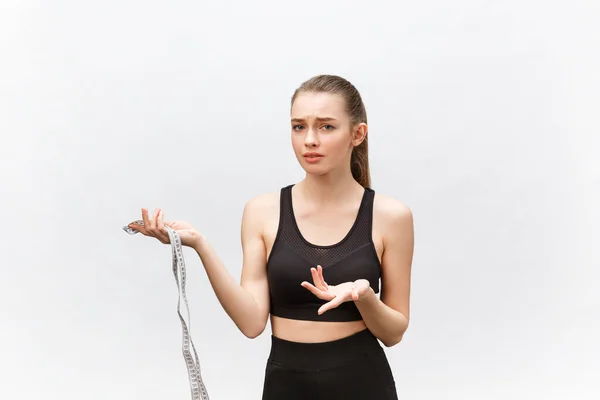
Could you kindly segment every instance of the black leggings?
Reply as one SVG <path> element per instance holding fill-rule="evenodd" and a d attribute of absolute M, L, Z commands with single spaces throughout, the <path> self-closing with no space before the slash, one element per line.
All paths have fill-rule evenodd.
<path fill-rule="evenodd" d="M 348 337 L 333 341 L 318 343 L 301 343 L 288 341 L 272 336 L 272 345 L 266 368 L 262 400 L 398 400 L 392 372 L 383 348 L 369 330 L 366 329 Z"/>

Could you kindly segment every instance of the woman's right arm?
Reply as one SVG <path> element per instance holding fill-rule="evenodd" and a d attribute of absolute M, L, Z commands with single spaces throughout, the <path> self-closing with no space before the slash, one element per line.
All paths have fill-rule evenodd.
<path fill-rule="evenodd" d="M 269 292 L 266 269 L 267 256 L 263 237 L 264 227 L 264 221 L 268 220 L 267 215 L 268 209 L 266 196 L 260 196 L 249 201 L 245 206 L 242 219 L 241 236 L 243 255 L 243 260 L 241 284 L 237 282 L 229 272 L 205 237 L 201 235 L 195 248 L 203 264 L 212 287 L 220 303 L 225 311 L 244 335 L 250 338 L 257 338 L 265 329 L 269 313 Z"/>

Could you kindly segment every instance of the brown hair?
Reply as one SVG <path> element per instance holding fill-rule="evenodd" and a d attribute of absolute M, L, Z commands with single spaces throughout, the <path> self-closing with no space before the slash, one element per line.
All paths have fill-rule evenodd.
<path fill-rule="evenodd" d="M 346 111 L 350 117 L 352 124 L 367 123 L 367 116 L 365 107 L 359 92 L 350 82 L 343 78 L 335 75 L 318 75 L 302 83 L 295 91 L 291 100 L 292 106 L 299 93 L 304 92 L 328 93 L 340 95 L 345 100 L 346 106 Z M 359 146 L 354 147 L 351 157 L 351 171 L 354 179 L 364 187 L 369 188 L 371 183 L 368 156 L 368 135 Z"/>

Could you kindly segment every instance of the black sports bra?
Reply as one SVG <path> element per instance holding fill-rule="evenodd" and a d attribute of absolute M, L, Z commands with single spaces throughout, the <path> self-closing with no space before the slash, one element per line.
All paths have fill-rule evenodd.
<path fill-rule="evenodd" d="M 362 320 L 362 316 L 353 301 L 345 302 L 319 316 L 317 312 L 320 306 L 326 303 L 301 285 L 304 280 L 313 283 L 310 268 L 322 265 L 325 280 L 329 285 L 334 285 L 366 278 L 375 292 L 379 294 L 379 281 L 381 274 L 381 267 L 372 238 L 372 222 L 374 191 L 366 187 L 354 225 L 344 238 L 334 245 L 322 246 L 309 243 L 301 234 L 294 215 L 291 192 L 293 184 L 281 189 L 280 202 L 280 214 L 278 230 L 267 264 L 267 271 L 270 294 L 270 313 L 275 316 L 299 320 L 340 322 Z"/>

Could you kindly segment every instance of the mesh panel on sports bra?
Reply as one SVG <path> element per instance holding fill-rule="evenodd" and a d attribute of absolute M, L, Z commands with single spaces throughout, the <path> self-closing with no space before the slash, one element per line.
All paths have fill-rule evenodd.
<path fill-rule="evenodd" d="M 329 245 L 316 245 L 308 242 L 302 235 L 299 229 L 293 212 L 291 191 L 293 186 L 289 186 L 284 189 L 281 205 L 280 239 L 295 250 L 303 257 L 309 261 L 314 265 L 320 265 L 324 267 L 335 264 L 351 254 L 355 250 L 371 243 L 372 221 L 372 206 L 374 193 L 371 189 L 366 189 L 361 202 L 357 216 L 351 228 L 347 234 L 342 240 L 335 244 Z"/>

